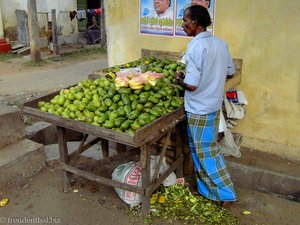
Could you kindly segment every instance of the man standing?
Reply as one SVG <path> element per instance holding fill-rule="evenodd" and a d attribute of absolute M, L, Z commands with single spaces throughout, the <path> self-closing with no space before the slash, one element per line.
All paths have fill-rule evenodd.
<path fill-rule="evenodd" d="M 179 84 L 185 88 L 184 102 L 187 119 L 189 145 L 194 164 L 197 188 L 199 193 L 209 199 L 220 202 L 223 204 L 236 200 L 236 194 L 229 174 L 223 156 L 219 153 L 217 143 L 219 121 L 220 119 L 220 110 L 223 98 L 225 81 L 227 75 L 231 75 L 235 72 L 233 62 L 226 43 L 219 38 L 214 36 L 206 29 L 211 23 L 211 19 L 209 13 L 205 7 L 197 5 L 193 5 L 185 9 L 182 27 L 187 35 L 194 37 L 188 45 L 185 57 L 186 63 L 186 76 L 181 72 L 177 73 L 176 77 Z"/>

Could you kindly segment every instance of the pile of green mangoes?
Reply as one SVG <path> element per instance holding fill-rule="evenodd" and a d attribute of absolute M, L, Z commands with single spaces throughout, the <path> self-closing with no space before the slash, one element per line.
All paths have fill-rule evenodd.
<path fill-rule="evenodd" d="M 98 126 L 119 131 L 124 132 L 131 136 L 134 136 L 134 132 L 141 127 L 166 114 L 182 106 L 183 106 L 183 91 L 181 87 L 173 83 L 176 70 L 178 68 L 183 69 L 182 65 L 171 61 L 154 59 L 154 57 L 140 59 L 127 65 L 127 68 L 139 66 L 147 66 L 148 71 L 154 67 L 157 72 L 159 67 L 163 72 L 164 76 L 158 79 L 154 86 L 147 82 L 141 89 L 133 90 L 128 87 L 122 87 L 117 90 L 115 84 L 113 75 L 124 65 L 117 66 L 103 70 L 109 74 L 100 77 L 93 81 L 88 79 L 80 82 L 75 86 L 68 89 L 64 89 L 49 102 L 42 101 L 38 102 L 38 108 L 42 111 L 50 113 L 67 118 L 92 124 Z"/>
<path fill-rule="evenodd" d="M 153 56 L 146 58 L 142 58 L 138 60 L 117 66 L 103 69 L 102 71 L 105 72 L 109 73 L 110 75 L 115 76 L 112 74 L 118 72 L 121 68 L 125 68 L 138 67 L 141 69 L 141 72 L 152 71 L 158 73 L 163 73 L 165 78 L 164 81 L 167 82 L 176 83 L 175 76 L 177 71 L 184 71 L 185 69 L 185 64 L 184 64 L 180 62 L 173 61 L 166 59 L 159 59 Z"/>

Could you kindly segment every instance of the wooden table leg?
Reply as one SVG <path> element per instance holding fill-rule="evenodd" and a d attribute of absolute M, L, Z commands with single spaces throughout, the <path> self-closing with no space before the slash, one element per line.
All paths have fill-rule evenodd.
<path fill-rule="evenodd" d="M 177 124 L 175 128 L 176 130 L 176 136 L 175 153 L 175 157 L 176 159 L 181 156 L 182 156 L 183 152 L 184 142 L 183 144 L 182 134 L 184 131 L 184 127 L 182 123 L 182 122 L 178 124 Z M 183 163 L 182 163 L 177 167 L 176 172 L 177 179 L 178 178 L 182 178 L 183 176 Z"/>
<path fill-rule="evenodd" d="M 109 156 L 109 151 L 108 140 L 104 139 L 101 139 L 101 146 L 103 158 L 108 158 Z"/>
<path fill-rule="evenodd" d="M 148 215 L 150 212 L 150 196 L 147 196 L 146 193 L 146 188 L 148 188 L 150 184 L 150 151 L 147 151 L 147 144 L 146 144 L 140 147 L 140 158 L 142 170 L 142 189 L 144 190 L 144 194 L 142 196 L 142 214 L 144 215 Z"/>
<path fill-rule="evenodd" d="M 126 152 L 126 145 L 120 143 L 116 143 L 116 150 L 118 154 L 121 153 Z"/>
<path fill-rule="evenodd" d="M 57 127 L 57 131 L 59 148 L 60 158 L 60 162 L 67 164 L 69 163 L 68 148 L 67 149 L 66 132 L 66 128 L 58 126 Z M 70 186 L 69 176 L 68 172 L 66 170 L 62 169 L 62 176 L 63 192 L 69 192 L 70 190 L 71 184 Z"/>

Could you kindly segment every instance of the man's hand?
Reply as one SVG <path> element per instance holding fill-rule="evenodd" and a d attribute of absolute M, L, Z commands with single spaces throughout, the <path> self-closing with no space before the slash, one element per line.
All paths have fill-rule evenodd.
<path fill-rule="evenodd" d="M 181 71 L 180 71 L 176 73 L 176 80 L 180 80 L 179 79 L 183 80 L 185 76 L 185 74 Z"/>
<path fill-rule="evenodd" d="M 181 71 L 180 71 L 176 73 L 176 79 L 178 83 L 179 84 L 185 89 L 191 91 L 193 91 L 197 89 L 197 87 L 189 85 L 183 82 L 184 77 L 185 79 L 185 74 Z"/>

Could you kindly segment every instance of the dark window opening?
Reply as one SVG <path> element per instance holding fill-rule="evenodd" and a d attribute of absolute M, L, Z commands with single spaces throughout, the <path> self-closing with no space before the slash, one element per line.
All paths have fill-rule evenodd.
<path fill-rule="evenodd" d="M 96 9 L 101 8 L 101 4 L 100 0 L 99 1 L 91 0 L 87 0 L 87 8 L 90 9 Z"/>

